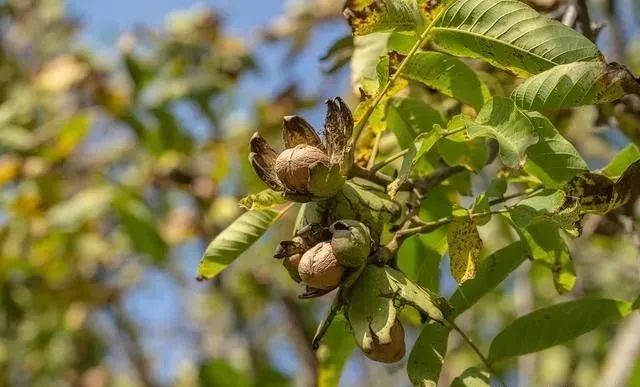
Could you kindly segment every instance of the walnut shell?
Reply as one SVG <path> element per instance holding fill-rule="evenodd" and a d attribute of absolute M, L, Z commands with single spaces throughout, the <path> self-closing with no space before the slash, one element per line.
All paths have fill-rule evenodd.
<path fill-rule="evenodd" d="M 298 272 L 298 268 L 301 260 L 302 254 L 294 254 L 284 258 L 282 262 L 283 265 L 289 274 L 292 279 L 297 282 L 302 282 Z"/>
<path fill-rule="evenodd" d="M 316 147 L 300 144 L 293 148 L 287 149 L 280 153 L 275 162 L 275 168 L 276 174 L 281 183 L 289 190 L 300 193 L 306 193 L 308 184 L 310 177 L 310 168 L 316 164 L 319 163 L 329 166 L 329 159 L 326 153 Z"/>
<path fill-rule="evenodd" d="M 339 286 L 345 268 L 339 264 L 332 250 L 330 242 L 321 242 L 313 247 L 303 254 L 298 267 L 298 272 L 302 281 L 310 287 L 318 289 L 332 289 Z"/>
<path fill-rule="evenodd" d="M 406 349 L 405 346 L 405 340 L 404 329 L 400 321 L 397 318 L 390 330 L 391 340 L 388 344 L 381 344 L 374 339 L 370 346 L 367 349 L 363 348 L 363 352 L 369 359 L 380 362 L 387 363 L 393 363 L 399 361 L 404 357 Z"/>

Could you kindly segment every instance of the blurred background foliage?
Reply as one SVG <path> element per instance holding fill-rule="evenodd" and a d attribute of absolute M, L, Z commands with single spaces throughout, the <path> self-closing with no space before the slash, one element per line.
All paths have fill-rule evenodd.
<path fill-rule="evenodd" d="M 339 379 L 344 386 L 396 386 L 408 384 L 403 363 L 386 366 L 366 361 L 349 344 L 312 352 L 309 342 L 318 319 L 327 307 L 326 300 L 300 301 L 295 298 L 300 291 L 272 255 L 277 240 L 288 239 L 295 212 L 291 211 L 264 238 L 212 283 L 200 284 L 194 280 L 196 264 L 207 242 L 241 213 L 237 200 L 264 187 L 248 166 L 247 138 L 258 127 L 264 136 L 278 142 L 282 116 L 299 113 L 320 127 L 323 98 L 343 94 L 355 107 L 357 99 L 349 81 L 349 64 L 354 48 L 339 0 L 210 3 L 176 1 L 187 10 L 167 15 L 165 24 L 145 16 L 156 14 L 154 1 L 95 6 L 94 12 L 138 12 L 138 23 L 117 29 L 118 39 L 102 45 L 90 36 L 90 1 L 8 0 L 0 3 L 0 386 L 257 386 L 314 385 L 319 373 L 327 384 Z M 584 294 L 633 299 L 637 294 L 639 237 L 635 228 L 622 229 L 607 217 L 590 220 L 585 236 L 570 245 L 579 279 L 572 295 L 558 296 L 544 269 L 526 265 L 459 322 L 480 342 L 493 336 L 507 322 L 532 309 Z M 624 343 L 635 342 L 635 355 L 640 347 L 640 322 L 635 314 L 615 329 L 598 329 L 568 346 L 556 347 L 507 365 L 511 382 L 521 386 L 591 386 Z M 631 99 L 615 104 L 562 111 L 555 123 L 596 169 L 628 142 L 618 127 L 632 139 L 640 123 L 640 102 Z M 640 71 L 637 5 L 633 0 L 592 1 L 593 19 L 608 22 L 599 42 L 607 56 Z M 451 343 L 443 378 L 447 382 L 476 361 L 468 348 L 458 341 Z M 494 227 L 483 230 L 488 252 L 514 239 L 507 231 Z M 531 4 L 545 12 L 558 12 L 566 3 L 560 0 L 540 0 Z M 418 243 L 407 243 L 402 259 L 417 259 L 427 254 Z M 414 341 L 419 327 L 418 316 L 407 316 L 409 344 Z M 640 361 L 629 362 L 632 385 L 640 385 Z M 230 32 L 226 25 L 246 14 L 261 15 L 265 20 L 246 19 Z M 434 106 L 449 117 L 451 99 L 432 99 Z M 443 276 L 441 292 L 449 296 L 454 285 Z M 475 178 L 488 182 L 491 171 Z M 351 61 L 354 73 L 362 65 Z M 72 11 L 79 5 L 85 14 Z"/>

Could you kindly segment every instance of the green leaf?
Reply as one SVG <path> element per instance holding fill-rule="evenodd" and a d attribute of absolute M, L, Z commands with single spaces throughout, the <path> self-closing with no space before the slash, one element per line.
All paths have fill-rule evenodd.
<path fill-rule="evenodd" d="M 527 172 L 536 177 L 547 187 L 552 188 L 558 188 L 576 175 L 588 170 L 587 164 L 570 142 L 565 139 L 555 128 L 551 122 L 545 117 L 536 112 L 527 113 L 539 137 L 539 141 L 526 149 L 527 160 L 524 167 Z"/>
<path fill-rule="evenodd" d="M 613 179 L 617 178 L 622 175 L 627 168 L 632 164 L 640 159 L 640 152 L 637 146 L 633 144 L 628 144 L 625 148 L 618 152 L 608 164 L 602 169 L 601 173 L 606 176 Z"/>
<path fill-rule="evenodd" d="M 351 27 L 354 35 L 366 35 L 374 32 L 391 31 L 417 30 L 422 24 L 423 20 L 415 0 L 388 0 L 366 1 L 348 0 L 345 5 L 344 13 Z"/>
<path fill-rule="evenodd" d="M 90 188 L 81 191 L 69 199 L 58 203 L 50 209 L 47 214 L 48 221 L 51 226 L 66 229 L 76 229 L 82 226 L 86 221 L 100 217 L 108 210 L 115 195 L 113 187 L 107 186 Z"/>
<path fill-rule="evenodd" d="M 476 214 L 490 212 L 490 207 L 488 197 L 485 193 L 481 193 L 474 200 L 474 202 L 471 208 L 471 213 Z M 492 215 L 488 214 L 480 217 L 474 217 L 474 220 L 478 226 L 484 225 L 490 221 Z"/>
<path fill-rule="evenodd" d="M 441 259 L 447 249 L 447 227 L 443 226 L 430 233 L 413 236 L 403 243 L 398 254 L 398 264 L 404 273 L 419 285 L 436 292 L 440 289 L 440 266 Z M 451 214 L 452 207 L 441 187 L 433 188 L 422 202 L 419 216 L 423 219 L 438 219 L 446 217 Z"/>
<path fill-rule="evenodd" d="M 336 316 L 325 335 L 318 351 L 319 364 L 318 367 L 318 378 L 317 383 L 318 387 L 333 387 L 338 386 L 341 374 L 345 364 L 353 352 L 355 345 L 354 341 L 350 337 L 348 322 L 340 316 Z"/>
<path fill-rule="evenodd" d="M 488 156 L 487 149 L 484 139 L 478 138 L 465 141 L 456 141 L 449 138 L 442 138 L 437 144 L 437 148 L 438 152 L 447 165 L 452 166 L 461 165 L 474 172 L 480 171 L 486 164 Z"/>
<path fill-rule="evenodd" d="M 496 287 L 514 270 L 526 259 L 527 254 L 522 243 L 518 241 L 511 244 L 497 251 L 483 259 L 478 266 L 475 278 L 469 280 L 460 285 L 450 299 L 450 302 L 454 310 L 452 317 L 454 318 L 470 308 L 481 298 Z"/>
<path fill-rule="evenodd" d="M 640 297 L 638 297 L 634 302 L 632 306 L 633 310 L 640 309 Z"/>
<path fill-rule="evenodd" d="M 476 118 L 475 122 L 471 121 L 467 122 L 467 129 L 468 133 L 471 138 L 480 137 L 490 137 L 494 138 L 499 142 L 500 148 L 500 157 L 503 163 L 510 168 L 518 168 L 524 161 L 524 154 L 528 147 L 534 144 L 538 141 L 538 136 L 530 118 L 516 107 L 512 100 L 502 97 L 494 97 L 482 108 Z"/>
<path fill-rule="evenodd" d="M 425 324 L 410 353 L 406 367 L 409 379 L 414 386 L 432 387 L 436 387 L 440 374 L 442 366 L 447 349 L 447 343 L 450 330 L 448 327 L 435 323 Z"/>
<path fill-rule="evenodd" d="M 509 213 L 512 221 L 517 227 L 524 228 L 535 222 L 547 219 L 557 212 L 563 204 L 565 199 L 564 193 L 559 190 L 545 190 L 536 195 L 522 200 L 513 207 L 509 208 Z"/>
<path fill-rule="evenodd" d="M 89 132 L 92 121 L 92 115 L 86 112 L 82 112 L 73 116 L 62 125 L 58 131 L 58 136 L 54 145 L 50 148 L 45 149 L 45 155 L 54 161 L 69 156 L 74 150 L 84 139 Z"/>
<path fill-rule="evenodd" d="M 217 387 L 249 387 L 253 384 L 249 373 L 243 371 L 236 368 L 226 360 L 222 359 L 211 359 L 202 364 L 199 371 L 199 381 L 201 385 Z"/>
<path fill-rule="evenodd" d="M 449 55 L 437 52 L 419 52 L 409 59 L 403 70 L 402 75 L 409 78 L 422 82 L 428 86 L 439 91 L 443 94 L 454 98 L 479 110 L 490 97 L 490 93 L 486 85 L 470 67 L 458 59 Z"/>
<path fill-rule="evenodd" d="M 623 318 L 631 312 L 631 303 L 610 299 L 581 299 L 562 303 L 539 309 L 517 319 L 497 335 L 491 344 L 489 352 L 489 360 L 493 362 L 542 350 L 574 339 L 585 333 Z"/>
<path fill-rule="evenodd" d="M 451 272 L 453 277 L 459 284 L 471 279 L 475 276 L 481 248 L 483 244 L 478 232 L 475 222 L 468 216 L 453 219 L 449 225 L 447 237 L 451 262 Z"/>
<path fill-rule="evenodd" d="M 3 125 L 0 129 L 0 147 L 9 150 L 26 151 L 32 148 L 37 144 L 37 140 L 33 133 L 27 129 L 20 126 L 12 125 Z"/>
<path fill-rule="evenodd" d="M 386 33 L 377 33 L 365 36 L 357 36 L 353 37 L 353 42 L 354 48 L 350 63 L 350 73 L 352 86 L 361 87 L 363 82 L 366 83 L 368 79 L 377 79 L 376 67 L 380 57 L 386 54 L 387 50 L 387 43 L 390 34 Z"/>
<path fill-rule="evenodd" d="M 159 233 L 154 220 L 155 218 L 149 206 L 139 198 L 127 193 L 121 192 L 114 202 L 120 220 L 135 250 L 140 253 L 148 254 L 157 263 L 164 261 L 166 258 L 168 250 L 168 245 Z"/>
<path fill-rule="evenodd" d="M 441 113 L 420 100 L 412 98 L 393 98 L 388 106 L 387 117 L 388 126 L 391 128 L 395 135 L 401 148 L 406 149 L 412 146 L 417 136 L 424 132 L 430 132 L 434 125 L 444 125 L 444 120 Z"/>
<path fill-rule="evenodd" d="M 210 279 L 214 277 L 223 270 L 230 264 L 241 254 L 251 246 L 256 240 L 260 238 L 279 216 L 279 212 L 270 209 L 249 211 L 243 214 L 213 239 L 207 248 L 201 260 L 197 270 L 199 277 L 206 279 Z"/>
<path fill-rule="evenodd" d="M 553 275 L 554 284 L 558 292 L 562 294 L 571 291 L 576 281 L 575 271 L 569 249 L 561 236 L 558 226 L 549 220 L 544 220 L 532 224 L 525 228 L 516 227 L 516 230 L 534 262 L 541 264 L 549 268 Z"/>
<path fill-rule="evenodd" d="M 483 59 L 497 67 L 509 70 L 521 76 L 539 73 L 557 65 L 575 62 L 600 60 L 602 56 L 595 45 L 585 37 L 574 30 L 558 22 L 544 17 L 522 2 L 515 0 L 459 0 L 449 7 L 438 21 L 432 31 L 433 41 L 443 50 L 453 55 Z"/>
<path fill-rule="evenodd" d="M 392 290 L 386 294 L 380 294 L 386 297 L 390 297 L 396 302 L 409 305 L 428 316 L 431 320 L 442 322 L 451 312 L 450 306 L 446 300 L 435 293 L 418 285 L 411 281 L 401 272 L 392 268 L 386 267 L 384 269 L 388 282 L 388 289 Z"/>
<path fill-rule="evenodd" d="M 511 96 L 519 107 L 528 110 L 542 110 L 573 107 L 608 102 L 618 99 L 628 93 L 637 92 L 640 88 L 637 81 L 624 66 L 616 63 L 609 64 L 597 61 L 571 63 L 557 66 L 528 79 L 514 90 Z"/>
<path fill-rule="evenodd" d="M 404 183 L 408 181 L 410 175 L 417 162 L 426 154 L 427 154 L 440 138 L 441 136 L 439 132 L 435 130 L 433 130 L 427 133 L 422 133 L 415 139 L 414 146 L 409 148 L 409 151 L 403 160 L 403 162 L 397 178 L 387 186 L 387 192 L 390 198 L 394 199 L 399 189 Z"/>
<path fill-rule="evenodd" d="M 252 194 L 245 197 L 240 200 L 239 205 L 243 208 L 247 210 L 256 210 L 272 208 L 276 206 L 285 202 L 285 200 L 282 193 L 270 189 L 266 189 L 256 194 Z"/>
<path fill-rule="evenodd" d="M 479 369 L 475 367 L 471 367 L 466 370 L 459 376 L 454 379 L 450 387 L 489 387 L 490 377 L 489 373 L 485 371 Z"/>

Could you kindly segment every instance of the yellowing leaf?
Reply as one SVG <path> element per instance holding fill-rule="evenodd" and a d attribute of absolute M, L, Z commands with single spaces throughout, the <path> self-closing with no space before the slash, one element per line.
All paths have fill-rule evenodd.
<path fill-rule="evenodd" d="M 345 9 L 344 13 L 348 21 L 352 28 L 354 35 L 366 35 L 374 32 L 398 30 L 415 30 L 421 26 L 423 21 L 416 0 L 380 0 L 364 2 L 360 1 L 349 0 L 345 5 Z"/>
<path fill-rule="evenodd" d="M 451 263 L 451 272 L 454 278 L 459 284 L 475 277 L 479 256 L 483 243 L 479 235 L 475 222 L 470 217 L 456 218 L 450 225 L 448 230 L 447 237 L 449 248 L 449 252 Z"/>
<path fill-rule="evenodd" d="M 282 194 L 276 191 L 270 189 L 266 189 L 258 193 L 249 195 L 241 199 L 239 203 L 240 207 L 241 207 L 247 210 L 252 210 L 269 209 L 281 204 L 285 201 Z"/>

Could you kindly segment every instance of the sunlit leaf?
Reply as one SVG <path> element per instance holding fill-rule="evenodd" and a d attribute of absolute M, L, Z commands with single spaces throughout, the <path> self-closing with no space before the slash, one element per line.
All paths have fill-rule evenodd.
<path fill-rule="evenodd" d="M 417 30 L 422 24 L 422 18 L 415 0 L 388 0 L 364 1 L 350 0 L 345 3 L 344 13 L 352 29 L 354 35 L 366 35 L 374 32 L 400 30 Z"/>
<path fill-rule="evenodd" d="M 475 304 L 481 298 L 496 287 L 527 258 L 527 254 L 521 242 L 515 242 L 497 251 L 483 259 L 478 266 L 475 277 L 461 284 L 451 297 L 450 302 L 454 310 L 452 317 L 458 316 Z"/>
<path fill-rule="evenodd" d="M 519 318 L 506 327 L 494 339 L 489 350 L 489 360 L 493 362 L 502 360 L 511 357 L 539 351 L 574 339 L 585 333 L 623 318 L 631 312 L 631 303 L 627 302 L 609 299 L 582 299 L 554 305 L 540 309 Z"/>
<path fill-rule="evenodd" d="M 419 52 L 409 59 L 402 72 L 403 76 L 422 82 L 428 86 L 439 91 L 443 94 L 457 99 L 479 110 L 490 97 L 489 89 L 473 70 L 463 62 L 456 58 L 439 52 Z"/>
<path fill-rule="evenodd" d="M 404 158 L 401 168 L 396 179 L 387 186 L 387 192 L 391 199 L 394 199 L 398 191 L 403 184 L 407 182 L 410 175 L 418 160 L 431 150 L 431 149 L 441 137 L 441 135 L 437 130 L 433 130 L 426 133 L 422 133 L 415 139 L 414 144 Z"/>
<path fill-rule="evenodd" d="M 115 196 L 114 188 L 107 186 L 102 187 L 94 187 L 81 191 L 69 199 L 58 203 L 49 210 L 47 214 L 48 221 L 51 226 L 65 229 L 76 228 L 80 227 L 86 221 L 100 217 L 107 211 Z"/>
<path fill-rule="evenodd" d="M 444 120 L 441 113 L 420 100 L 412 98 L 393 98 L 388 106 L 387 119 L 389 126 L 396 136 L 399 144 L 402 149 L 409 148 L 413 144 L 416 137 L 422 133 L 431 131 L 434 125 L 444 125 Z"/>
<path fill-rule="evenodd" d="M 60 128 L 58 132 L 58 136 L 55 143 L 51 148 L 47 149 L 45 154 L 55 160 L 57 160 L 69 156 L 85 137 L 89 132 L 90 127 L 92 120 L 92 116 L 88 113 L 78 113 L 65 122 Z"/>
<path fill-rule="evenodd" d="M 472 367 L 467 369 L 459 376 L 454 379 L 450 387 L 489 387 L 490 377 L 489 373 L 485 371 L 479 369 L 475 367 Z"/>
<path fill-rule="evenodd" d="M 516 226 L 524 228 L 535 222 L 551 218 L 560 208 L 563 204 L 565 199 L 565 194 L 559 190 L 545 190 L 537 194 L 522 200 L 514 206 L 509 208 L 509 212 L 511 219 Z"/>
<path fill-rule="evenodd" d="M 436 387 L 440 374 L 445 355 L 446 355 L 448 337 L 450 330 L 448 327 L 435 323 L 431 323 L 424 326 L 410 353 L 406 367 L 409 379 L 414 386 L 432 387 Z"/>
<path fill-rule="evenodd" d="M 558 22 L 544 17 L 522 2 L 515 0 L 459 0 L 449 7 L 436 24 L 432 32 L 434 42 L 443 50 L 454 55 L 483 59 L 497 67 L 507 69 L 523 76 L 539 73 L 557 65 L 581 61 L 599 60 L 601 55 L 596 46 L 585 37 L 574 30 Z"/>
<path fill-rule="evenodd" d="M 616 63 L 607 64 L 600 61 L 592 61 L 590 62 L 581 62 L 559 65 L 528 79 L 513 91 L 512 97 L 519 107 L 529 110 L 542 110 L 580 106 L 613 101 L 629 93 L 634 93 L 640 91 L 640 84 L 624 66 Z"/>
<path fill-rule="evenodd" d="M 637 146 L 633 144 L 629 144 L 624 148 L 617 153 L 613 158 L 602 170 L 602 174 L 612 179 L 617 178 L 624 173 L 625 170 L 632 164 L 640 159 L 640 152 Z"/>
<path fill-rule="evenodd" d="M 213 239 L 205 251 L 197 270 L 198 275 L 204 279 L 211 279 L 221 272 L 258 239 L 260 238 L 278 217 L 280 213 L 270 209 L 247 211 Z"/>
<path fill-rule="evenodd" d="M 538 141 L 538 136 L 536 130 L 531 121 L 527 116 L 514 105 L 513 101 L 503 97 L 493 97 L 480 111 L 476 119 L 467 123 L 467 130 L 470 137 L 491 137 L 496 139 L 500 146 L 500 158 L 505 165 L 511 168 L 518 168 L 524 163 L 524 154 L 528 147 L 534 144 Z"/>
<path fill-rule="evenodd" d="M 239 205 L 243 208 L 247 210 L 256 210 L 272 208 L 280 204 L 284 203 L 284 198 L 282 193 L 270 189 L 266 189 L 256 194 L 252 194 L 245 197 L 240 200 Z"/>
<path fill-rule="evenodd" d="M 545 117 L 537 113 L 526 113 L 539 136 L 539 141 L 529 146 L 526 151 L 527 160 L 524 166 L 526 171 L 539 179 L 546 187 L 553 188 L 558 188 L 577 174 L 587 171 L 588 167 L 586 163 L 572 144 L 568 141 L 556 130 L 551 122 Z"/>

